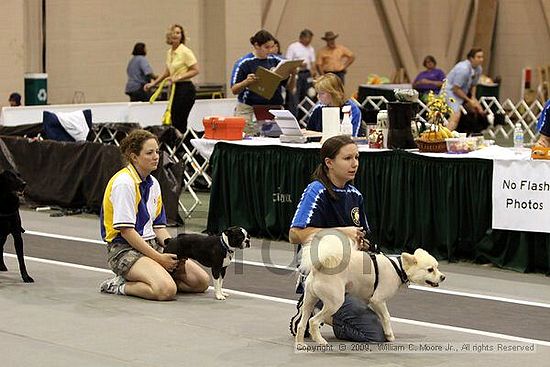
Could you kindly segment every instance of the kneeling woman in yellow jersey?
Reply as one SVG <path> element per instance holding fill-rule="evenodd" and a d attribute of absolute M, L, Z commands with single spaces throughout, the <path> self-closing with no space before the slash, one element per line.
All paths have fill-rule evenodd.
<path fill-rule="evenodd" d="M 156 136 L 145 130 L 134 130 L 122 142 L 120 148 L 128 165 L 115 174 L 109 181 L 104 195 L 101 213 L 101 234 L 107 245 L 109 266 L 117 276 L 102 283 L 100 287 L 101 292 L 122 295 L 129 295 L 154 300 L 172 300 L 178 291 L 187 292 L 203 292 L 208 288 L 209 278 L 207 273 L 191 260 L 178 261 L 176 255 L 163 253 L 164 239 L 171 237 L 166 229 L 166 220 L 159 183 L 150 173 L 156 169 L 159 162 L 159 148 Z"/>

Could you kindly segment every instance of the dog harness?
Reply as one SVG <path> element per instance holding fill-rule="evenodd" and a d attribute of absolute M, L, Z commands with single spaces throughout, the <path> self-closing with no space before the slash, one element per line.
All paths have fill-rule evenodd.
<path fill-rule="evenodd" d="M 388 259 L 394 268 L 402 283 L 406 285 L 409 281 L 407 276 L 403 268 L 401 260 L 401 256 L 397 257 L 398 265 L 390 258 L 386 254 L 381 254 Z M 375 277 L 373 295 L 376 290 L 379 282 L 379 268 L 375 253 L 370 252 L 369 255 L 373 263 L 375 273 Z"/>

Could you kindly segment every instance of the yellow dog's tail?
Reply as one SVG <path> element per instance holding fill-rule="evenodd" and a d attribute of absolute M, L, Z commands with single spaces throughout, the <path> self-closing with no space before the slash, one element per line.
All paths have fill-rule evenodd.
<path fill-rule="evenodd" d="M 331 235 L 326 235 L 318 242 L 317 249 L 314 245 L 310 251 L 311 260 L 314 268 L 317 270 L 324 269 L 335 269 L 341 266 L 345 267 L 348 264 L 343 264 L 349 262 L 352 249 L 352 243 L 346 238 L 343 240 L 341 236 Z"/>

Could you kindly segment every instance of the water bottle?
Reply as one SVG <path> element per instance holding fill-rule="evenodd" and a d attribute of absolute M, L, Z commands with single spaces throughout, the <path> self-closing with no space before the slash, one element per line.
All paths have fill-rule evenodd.
<path fill-rule="evenodd" d="M 387 110 L 379 110 L 377 114 L 377 129 L 381 129 L 382 131 L 383 137 L 383 141 L 382 148 L 387 148 L 388 132 L 389 125 L 388 116 Z"/>
<path fill-rule="evenodd" d="M 388 124 L 389 126 L 388 119 L 388 115 L 387 110 L 379 110 L 377 114 L 377 128 L 382 129 L 388 129 Z"/>
<path fill-rule="evenodd" d="M 344 112 L 342 123 L 341 121 L 340 131 L 341 135 L 346 135 L 351 136 L 353 132 L 353 126 L 352 126 L 350 114 L 351 114 L 351 107 L 350 105 L 342 107 L 343 114 Z"/>
<path fill-rule="evenodd" d="M 522 128 L 521 123 L 517 122 L 515 125 L 513 139 L 514 147 L 515 149 L 519 149 L 523 148 L 524 140 L 524 133 Z"/>

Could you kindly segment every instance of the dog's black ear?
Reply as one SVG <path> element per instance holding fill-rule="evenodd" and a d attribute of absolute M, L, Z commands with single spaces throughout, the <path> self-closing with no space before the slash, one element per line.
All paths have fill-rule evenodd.
<path fill-rule="evenodd" d="M 239 231 L 239 227 L 233 226 L 226 228 L 222 233 L 226 235 L 228 237 L 234 237 Z"/>

